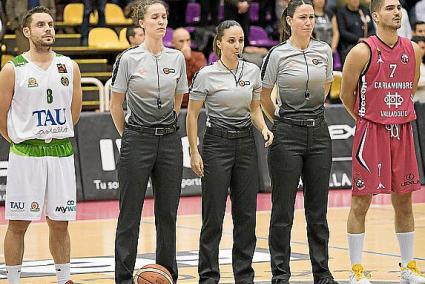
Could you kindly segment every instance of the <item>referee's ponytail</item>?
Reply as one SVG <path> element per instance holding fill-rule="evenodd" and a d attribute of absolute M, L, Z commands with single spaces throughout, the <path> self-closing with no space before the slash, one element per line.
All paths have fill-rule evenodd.
<path fill-rule="evenodd" d="M 241 27 L 241 25 L 237 22 L 233 20 L 225 20 L 218 25 L 216 29 L 216 34 L 214 38 L 213 45 L 213 49 L 214 53 L 219 57 L 217 58 L 221 58 L 221 49 L 218 47 L 217 42 L 217 41 L 221 41 L 222 38 L 224 34 L 224 31 L 228 29 L 233 26 L 237 26 Z"/>
<path fill-rule="evenodd" d="M 291 31 L 289 26 L 286 20 L 288 9 L 287 7 L 283 12 L 280 20 L 281 30 L 280 37 L 280 41 L 282 42 L 287 40 L 291 35 Z"/>
<path fill-rule="evenodd" d="M 305 4 L 305 5 L 309 5 L 313 6 L 313 4 L 311 0 L 290 0 L 287 7 L 283 12 L 280 21 L 281 28 L 280 41 L 282 42 L 288 40 L 291 35 L 291 28 L 288 23 L 288 17 L 293 17 L 295 12 L 298 7 Z"/>

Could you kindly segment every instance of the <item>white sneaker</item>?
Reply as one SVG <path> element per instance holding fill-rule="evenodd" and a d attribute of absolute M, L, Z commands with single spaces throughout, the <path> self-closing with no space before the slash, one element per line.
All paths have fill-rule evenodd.
<path fill-rule="evenodd" d="M 364 269 L 364 267 L 360 264 L 354 264 L 352 267 L 352 271 L 350 272 L 349 283 L 352 284 L 371 284 L 370 280 L 369 282 L 370 276 L 370 274 L 365 272 Z"/>
<path fill-rule="evenodd" d="M 401 279 L 400 283 L 403 284 L 424 284 L 425 282 L 425 274 L 421 273 L 417 267 L 416 265 L 416 261 L 412 259 L 407 265 L 407 267 L 401 267 Z"/>

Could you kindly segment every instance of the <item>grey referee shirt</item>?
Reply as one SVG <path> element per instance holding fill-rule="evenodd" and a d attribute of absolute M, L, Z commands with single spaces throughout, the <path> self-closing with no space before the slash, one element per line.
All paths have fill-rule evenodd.
<path fill-rule="evenodd" d="M 248 62 L 240 61 L 237 70 L 231 70 L 236 76 L 236 80 L 230 71 L 218 61 L 210 65 L 202 68 L 194 78 L 190 91 L 190 99 L 204 101 L 207 113 L 207 126 L 218 127 L 226 129 L 239 129 L 249 127 L 252 125 L 250 113 L 250 105 L 252 100 L 260 100 L 261 85 L 260 70 L 256 65 Z"/>
<path fill-rule="evenodd" d="M 139 125 L 148 127 L 153 126 L 163 126 L 170 125 L 176 122 L 177 117 L 174 108 L 174 104 L 175 94 L 181 94 L 188 93 L 188 85 L 184 55 L 179 51 L 174 49 L 164 48 L 160 55 L 156 56 L 153 55 L 141 45 L 125 51 L 120 55 L 114 65 L 112 79 L 112 91 L 114 92 L 126 94 L 128 108 L 128 112 L 125 119 L 128 124 Z M 161 108 L 157 108 L 159 99 L 161 103 Z"/>
<path fill-rule="evenodd" d="M 329 45 L 321 41 L 311 39 L 309 45 L 305 50 L 301 50 L 293 46 L 289 40 L 282 43 L 272 48 L 264 60 L 261 73 L 263 87 L 272 89 L 277 82 L 281 104 L 279 110 L 279 116 L 282 116 L 302 119 L 316 117 L 323 114 L 324 110 L 324 83 L 333 81 L 333 64 L 332 51 Z M 310 98 L 306 99 L 305 93 L 308 88 Z"/>

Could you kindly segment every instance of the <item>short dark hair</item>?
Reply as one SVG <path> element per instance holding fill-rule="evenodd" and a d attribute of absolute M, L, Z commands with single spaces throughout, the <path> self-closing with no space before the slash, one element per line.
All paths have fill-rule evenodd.
<path fill-rule="evenodd" d="M 371 0 L 370 5 L 370 11 L 371 13 L 376 12 L 382 7 L 383 3 L 386 0 Z"/>
<path fill-rule="evenodd" d="M 21 28 L 28 27 L 29 27 L 32 21 L 32 15 L 38 13 L 45 13 L 49 15 L 53 18 L 53 16 L 48 8 L 47 8 L 43 6 L 37 6 L 27 11 L 27 12 L 22 19 L 21 26 Z"/>
<path fill-rule="evenodd" d="M 130 39 L 128 38 L 133 37 L 135 36 L 135 29 L 139 27 L 133 26 L 129 26 L 131 27 L 127 27 L 126 32 L 126 38 L 129 43 L 130 41 Z"/>
<path fill-rule="evenodd" d="M 416 21 L 413 25 L 413 29 L 416 33 L 416 31 L 418 25 L 422 25 L 425 24 L 425 21 Z"/>
<path fill-rule="evenodd" d="M 411 40 L 416 43 L 423 42 L 425 42 L 425 36 L 413 36 Z"/>

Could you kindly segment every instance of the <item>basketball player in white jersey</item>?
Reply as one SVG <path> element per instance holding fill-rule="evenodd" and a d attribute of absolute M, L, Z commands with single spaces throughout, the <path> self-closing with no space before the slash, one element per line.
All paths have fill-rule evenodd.
<path fill-rule="evenodd" d="M 81 110 L 82 96 L 79 66 L 69 58 L 54 53 L 51 49 L 55 39 L 54 21 L 46 7 L 36 7 L 27 12 L 22 21 L 23 34 L 29 39 L 30 50 L 12 59 L 0 73 L 0 133 L 10 144 L 9 162 L 6 194 L 5 215 L 9 222 L 4 243 L 4 251 L 8 282 L 12 284 L 19 283 L 20 274 L 24 250 L 24 235 L 31 221 L 40 219 L 44 210 L 49 228 L 49 247 L 55 263 L 57 282 L 61 284 L 71 284 L 70 275 L 70 239 L 68 231 L 68 221 L 76 218 L 76 189 L 73 150 L 69 137 L 74 137 L 74 124 L 78 121 Z"/>

